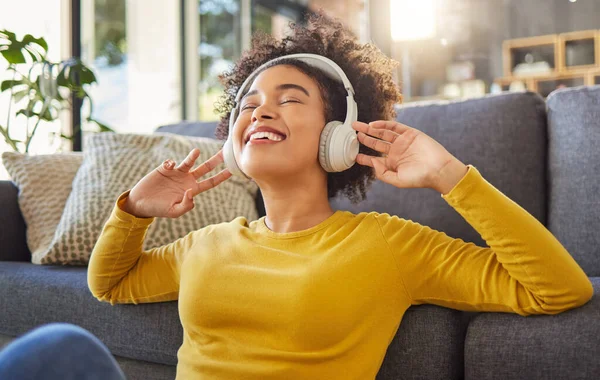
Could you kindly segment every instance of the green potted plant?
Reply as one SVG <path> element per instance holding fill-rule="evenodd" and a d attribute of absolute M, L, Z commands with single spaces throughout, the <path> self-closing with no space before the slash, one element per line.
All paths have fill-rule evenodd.
<path fill-rule="evenodd" d="M 91 132 L 115 132 L 111 128 L 92 118 L 93 102 L 86 89 L 97 81 L 94 72 L 78 59 L 73 58 L 59 62 L 52 62 L 47 59 L 48 46 L 44 38 L 35 38 L 28 33 L 20 41 L 14 33 L 7 30 L 0 30 L 0 54 L 8 65 L 8 71 L 13 77 L 0 83 L 0 92 L 9 91 L 10 95 L 6 125 L 0 121 L 0 133 L 8 145 L 16 152 L 28 153 L 31 141 L 37 130 L 42 120 L 51 122 L 57 119 L 60 111 L 71 108 L 71 94 L 82 100 L 82 105 L 87 99 L 89 106 L 89 114 L 85 120 L 98 127 Z M 10 134 L 10 120 L 14 105 L 15 117 L 25 117 L 27 129 L 25 141 L 13 139 Z M 72 140 L 72 136 L 67 136 L 60 133 L 61 138 Z"/>

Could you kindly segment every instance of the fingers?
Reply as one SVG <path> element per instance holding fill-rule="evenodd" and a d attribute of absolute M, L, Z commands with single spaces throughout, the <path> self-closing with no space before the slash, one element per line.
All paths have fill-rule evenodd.
<path fill-rule="evenodd" d="M 195 206 L 193 199 L 193 189 L 187 189 L 184 194 L 182 201 L 174 205 L 171 210 L 169 217 L 175 218 L 179 217 L 188 212 L 192 210 Z"/>
<path fill-rule="evenodd" d="M 167 159 L 160 165 L 156 169 L 164 175 L 165 175 L 175 167 L 175 162 L 172 160 L 171 159 Z"/>
<path fill-rule="evenodd" d="M 367 124 L 362 122 L 354 122 L 352 125 L 353 129 L 358 130 L 357 137 L 360 143 L 384 154 L 384 155 L 388 155 L 393 143 L 406 132 L 407 132 L 413 129 L 411 127 L 395 121 L 379 120 Z"/>
<path fill-rule="evenodd" d="M 360 122 L 355 122 L 357 123 L 353 123 L 353 128 L 359 132 L 369 135 L 374 136 L 382 140 L 392 143 L 399 137 L 399 134 L 391 130 L 381 127 L 375 127 L 371 125 L 372 123 L 368 124 Z"/>
<path fill-rule="evenodd" d="M 192 210 L 195 206 L 193 199 L 194 196 L 205 191 L 217 186 L 224 181 L 231 177 L 232 173 L 228 169 L 224 169 L 216 175 L 197 183 L 196 190 L 190 188 L 185 191 L 183 198 L 181 201 L 173 206 L 170 217 L 176 218 Z"/>
<path fill-rule="evenodd" d="M 166 159 L 163 164 L 163 168 L 169 170 L 173 168 L 175 164 L 175 162 L 169 159 Z"/>
<path fill-rule="evenodd" d="M 386 129 L 396 133 L 401 134 L 411 129 L 411 127 L 401 123 L 395 121 L 385 120 L 379 120 L 368 123 L 370 124 L 368 125 L 376 129 Z"/>
<path fill-rule="evenodd" d="M 196 195 L 215 187 L 232 176 L 232 174 L 227 168 L 217 174 L 198 183 L 197 184 L 197 188 L 193 195 Z"/>
<path fill-rule="evenodd" d="M 356 158 L 356 162 L 360 164 L 360 165 L 374 167 L 372 162 L 371 160 L 371 156 L 366 155 L 359 153 Z"/>
<path fill-rule="evenodd" d="M 356 160 L 357 163 L 362 165 L 371 167 L 373 169 L 372 171 L 376 178 L 380 179 L 384 178 L 387 179 L 391 177 L 395 176 L 394 172 L 387 169 L 385 162 L 385 158 L 380 157 L 376 157 L 362 154 L 358 154 Z"/>
<path fill-rule="evenodd" d="M 181 164 L 176 167 L 176 169 L 185 173 L 189 172 L 189 171 L 193 166 L 200 153 L 199 149 L 198 148 L 194 148 L 181 163 Z"/>
<path fill-rule="evenodd" d="M 358 135 L 357 135 L 359 142 L 377 151 L 387 154 L 389 153 L 391 147 L 391 143 L 378 139 L 369 136 L 362 132 L 358 132 Z"/>
<path fill-rule="evenodd" d="M 218 165 L 224 161 L 222 150 L 218 152 L 205 162 L 197 168 L 192 171 L 191 172 L 195 179 L 198 179 L 214 169 Z"/>

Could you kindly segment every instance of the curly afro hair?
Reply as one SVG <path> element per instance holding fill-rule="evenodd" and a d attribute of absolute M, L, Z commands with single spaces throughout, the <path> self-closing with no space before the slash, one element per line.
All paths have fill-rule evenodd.
<path fill-rule="evenodd" d="M 342 24 L 341 20 L 330 18 L 320 11 L 307 14 L 304 24 L 290 23 L 290 32 L 280 41 L 270 35 L 260 31 L 253 34 L 251 48 L 243 52 L 240 58 L 229 71 L 225 72 L 218 77 L 226 90 L 215 105 L 215 110 L 222 116 L 215 132 L 215 136 L 226 141 L 229 131 L 229 117 L 234 106 L 237 92 L 246 78 L 260 66 L 268 61 L 285 55 L 299 53 L 309 53 L 322 55 L 336 62 L 343 70 L 352 84 L 356 93 L 354 97 L 358 107 L 358 120 L 367 123 L 377 120 L 389 120 L 396 117 L 394 105 L 401 102 L 402 98 L 399 86 L 392 80 L 392 73 L 398 63 L 385 55 L 373 43 L 361 44 L 354 33 Z M 372 167 L 356 164 L 344 171 L 327 173 L 327 186 L 328 200 L 341 193 L 355 205 L 366 198 L 366 193 L 376 176 Z M 341 83 L 330 78 L 317 69 L 297 60 L 286 60 L 276 64 L 290 64 L 317 81 L 325 106 L 325 121 L 345 120 L 346 108 L 346 91 Z M 380 156 L 382 154 L 360 143 L 359 152 L 370 156 Z"/>

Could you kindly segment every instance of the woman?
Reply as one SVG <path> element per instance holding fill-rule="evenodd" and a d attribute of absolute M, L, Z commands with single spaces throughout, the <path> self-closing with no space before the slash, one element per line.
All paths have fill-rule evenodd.
<path fill-rule="evenodd" d="M 155 217 L 177 217 L 194 208 L 194 196 L 218 185 L 232 176 L 228 168 L 197 184 L 197 180 L 223 161 L 222 150 L 194 170 L 199 153 L 195 148 L 181 164 L 168 160 L 119 197 L 92 254 L 88 274 L 89 289 L 96 298 L 112 304 L 177 301 L 185 336 L 178 352 L 177 379 L 209 378 L 214 379 L 374 379 L 406 310 L 412 305 L 431 303 L 460 310 L 513 312 L 524 316 L 532 314 L 555 314 L 585 304 L 594 293 L 589 279 L 570 255 L 542 224 L 483 179 L 477 168 L 463 163 L 434 140 L 418 130 L 394 121 L 394 105 L 402 98 L 390 76 L 395 64 L 371 44 L 362 45 L 340 24 L 319 14 L 311 16 L 306 27 L 294 25 L 291 34 L 279 42 L 260 34 L 231 71 L 220 76 L 227 89 L 218 108 L 224 116 L 217 130 L 218 138 L 229 138 L 229 117 L 240 85 L 255 69 L 274 58 L 296 53 L 310 53 L 328 57 L 341 67 L 355 87 L 359 121 L 353 124 L 361 144 L 355 165 L 343 172 L 326 172 L 317 160 L 321 133 L 327 121 L 344 119 L 346 94 L 342 85 L 312 66 L 290 60 L 261 71 L 242 98 L 233 127 L 231 141 L 240 169 L 260 186 L 267 216 L 251 222 L 240 216 L 230 222 L 205 227 L 163 247 L 142 251 L 144 235 Z M 479 247 L 417 223 L 387 214 L 333 211 L 328 200 L 340 193 L 358 203 L 375 178 L 400 188 L 433 188 L 480 232 L 491 248 Z M 277 133 L 250 137 L 257 127 L 270 127 Z M 257 142 L 256 137 L 274 140 Z"/>

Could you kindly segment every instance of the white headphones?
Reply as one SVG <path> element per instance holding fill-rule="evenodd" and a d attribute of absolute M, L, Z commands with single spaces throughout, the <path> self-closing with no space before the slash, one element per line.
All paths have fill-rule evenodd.
<path fill-rule="evenodd" d="M 319 151 L 319 161 L 322 167 L 328 172 L 340 172 L 348 169 L 354 165 L 359 149 L 359 144 L 356 131 L 352 127 L 352 123 L 357 121 L 357 105 L 354 99 L 354 89 L 342 69 L 333 61 L 321 55 L 301 53 L 283 56 L 269 61 L 257 68 L 242 84 L 235 98 L 235 105 L 231 113 L 229 121 L 229 135 L 223 147 L 223 153 L 225 165 L 232 174 L 247 179 L 251 179 L 239 167 L 235 159 L 232 140 L 234 125 L 239 113 L 239 103 L 246 89 L 260 72 L 267 66 L 284 59 L 296 59 L 320 70 L 333 79 L 342 82 L 347 92 L 347 102 L 346 117 L 344 121 L 332 121 L 326 124 L 320 136 Z"/>

